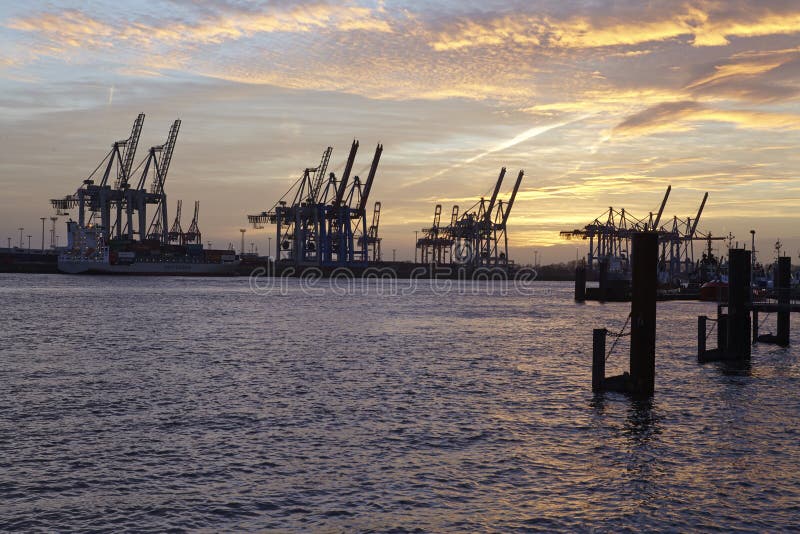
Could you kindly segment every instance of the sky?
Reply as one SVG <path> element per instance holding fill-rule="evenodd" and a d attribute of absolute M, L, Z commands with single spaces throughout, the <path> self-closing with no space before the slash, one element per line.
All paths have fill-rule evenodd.
<path fill-rule="evenodd" d="M 114 141 L 126 138 L 138 113 L 146 114 L 138 155 L 163 142 L 174 118 L 183 122 L 166 186 L 171 213 L 178 198 L 187 206 L 200 200 L 200 230 L 215 247 L 238 242 L 248 214 L 269 209 L 307 167 L 316 166 L 325 147 L 334 146 L 331 169 L 341 170 L 353 138 L 361 142 L 354 172 L 366 174 L 376 143 L 385 147 L 370 199 L 382 201 L 383 257 L 414 258 L 414 231 L 431 225 L 435 203 L 466 208 L 490 193 L 501 167 L 508 167 L 505 199 L 519 168 L 526 173 L 509 221 L 510 257 L 520 263 L 565 261 L 586 253 L 584 242 L 561 240 L 558 231 L 583 227 L 614 205 L 642 218 L 657 210 L 667 185 L 673 188 L 664 216 L 694 217 L 706 190 L 710 196 L 698 228 L 749 243 L 751 228 L 757 231 L 757 249 L 771 257 L 778 238 L 796 261 L 800 250 L 800 154 L 800 4 L 796 0 L 643 2 L 631 0 L 353 2 L 204 0 L 0 2 L 0 239 L 31 235 L 35 247 L 41 240 L 41 217 L 53 215 L 48 200 L 74 192 L 105 156 Z M 264 252 L 273 228 L 247 231 L 246 240 Z M 183 226 L 192 216 L 184 209 Z"/>

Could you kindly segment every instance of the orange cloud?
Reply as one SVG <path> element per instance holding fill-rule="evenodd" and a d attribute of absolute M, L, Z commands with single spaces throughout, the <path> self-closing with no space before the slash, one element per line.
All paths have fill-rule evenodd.
<path fill-rule="evenodd" d="M 546 16 L 535 15 L 507 16 L 488 20 L 484 22 L 464 21 L 457 23 L 453 28 L 438 33 L 430 41 L 430 46 L 436 51 L 453 50 L 471 47 L 496 46 L 515 43 L 531 44 L 548 48 L 594 48 L 638 45 L 643 43 L 664 41 L 681 37 L 691 37 L 691 43 L 695 46 L 716 46 L 727 45 L 729 37 L 749 37 L 791 34 L 800 32 L 800 12 L 780 13 L 755 13 L 745 12 L 734 15 L 717 14 L 697 7 L 685 6 L 679 13 L 666 12 L 648 20 L 648 15 L 628 19 L 592 18 L 581 16 L 560 20 Z"/>
<path fill-rule="evenodd" d="M 391 28 L 387 21 L 376 17 L 372 9 L 355 6 L 336 6 L 325 4 L 297 5 L 289 10 L 257 14 L 235 12 L 203 20 L 197 23 L 171 23 L 167 25 L 155 25 L 135 22 L 118 27 L 103 22 L 76 10 L 70 10 L 59 13 L 47 13 L 29 17 L 12 19 L 5 26 L 15 30 L 40 34 L 57 43 L 70 47 L 111 47 L 118 43 L 130 42 L 138 46 L 212 44 L 239 39 L 261 33 L 285 32 L 290 33 L 304 33 L 321 30 L 350 31 L 391 32 Z"/>
<path fill-rule="evenodd" d="M 754 61 L 752 62 L 747 62 L 728 64 L 715 66 L 714 72 L 688 85 L 686 89 L 691 89 L 708 84 L 729 78 L 743 76 L 754 76 L 768 72 L 782 65 L 784 61 Z"/>
<path fill-rule="evenodd" d="M 70 10 L 55 14 L 43 14 L 35 17 L 16 19 L 12 19 L 6 26 L 12 29 L 27 32 L 31 32 L 47 36 L 59 47 L 108 47 L 112 45 L 111 40 L 116 32 L 113 27 L 90 17 L 77 10 Z"/>

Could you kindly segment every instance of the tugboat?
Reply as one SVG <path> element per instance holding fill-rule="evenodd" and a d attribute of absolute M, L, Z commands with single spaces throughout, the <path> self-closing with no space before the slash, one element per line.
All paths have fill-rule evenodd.
<path fill-rule="evenodd" d="M 728 283 L 724 276 L 718 279 L 707 282 L 700 287 L 700 296 L 699 300 L 709 302 L 727 302 L 728 298 Z"/>

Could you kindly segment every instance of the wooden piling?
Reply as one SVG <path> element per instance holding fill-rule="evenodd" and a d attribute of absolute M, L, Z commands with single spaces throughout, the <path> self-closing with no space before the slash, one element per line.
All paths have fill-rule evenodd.
<path fill-rule="evenodd" d="M 759 314 L 758 310 L 754 308 L 752 311 L 752 343 L 754 344 L 758 341 L 759 335 Z"/>
<path fill-rule="evenodd" d="M 598 274 L 598 278 L 599 302 L 605 302 L 607 297 L 608 287 L 608 260 L 604 258 L 599 263 Z"/>
<path fill-rule="evenodd" d="M 698 316 L 698 354 L 697 352 L 698 361 L 700 362 L 704 361 L 705 353 L 706 355 L 707 320 L 707 316 Z"/>
<path fill-rule="evenodd" d="M 654 394 L 655 374 L 656 307 L 657 288 L 658 234 L 654 232 L 641 232 L 633 234 L 632 260 L 632 292 L 631 325 L 630 368 L 632 394 L 649 395 Z"/>
<path fill-rule="evenodd" d="M 790 311 L 789 307 L 790 303 L 791 281 L 791 257 L 778 257 L 777 274 L 777 282 L 776 286 L 778 301 L 776 344 L 785 347 L 789 345 L 790 335 Z"/>
<path fill-rule="evenodd" d="M 586 298 L 586 279 L 587 275 L 585 266 L 577 266 L 575 273 L 575 293 L 574 300 L 577 302 L 584 302 Z"/>
<path fill-rule="evenodd" d="M 592 372 L 592 391 L 597 392 L 602 391 L 604 387 L 605 373 L 606 341 L 607 329 L 593 329 L 593 349 Z"/>
<path fill-rule="evenodd" d="M 727 353 L 728 339 L 728 334 L 727 336 L 729 321 L 729 315 L 718 312 L 717 321 L 717 345 L 719 354 L 718 358 L 723 359 Z"/>
<path fill-rule="evenodd" d="M 751 325 L 750 310 L 752 297 L 751 288 L 751 252 L 743 249 L 729 249 L 729 288 L 727 338 L 727 344 L 726 351 L 729 358 L 737 360 L 745 360 L 750 358 L 751 352 Z"/>

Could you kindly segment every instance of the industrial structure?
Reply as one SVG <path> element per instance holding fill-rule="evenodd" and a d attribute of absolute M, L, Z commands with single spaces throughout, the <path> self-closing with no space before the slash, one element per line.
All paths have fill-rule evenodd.
<path fill-rule="evenodd" d="M 359 142 L 354 139 L 340 178 L 333 172 L 327 173 L 333 149 L 329 147 L 323 152 L 320 162 L 316 167 L 306 168 L 296 182 L 270 210 L 248 217 L 248 221 L 257 229 L 268 223 L 276 226 L 275 258 L 300 266 L 320 266 L 357 265 L 379 260 L 381 239 L 378 235 L 381 203 L 375 202 L 371 226 L 367 225 L 367 206 L 383 148 L 381 144 L 377 145 L 366 179 L 362 181 L 358 175 L 351 177 Z"/>
<path fill-rule="evenodd" d="M 627 210 L 611 207 L 602 215 L 583 228 L 560 232 L 561 238 L 570 239 L 579 238 L 590 241 L 585 265 L 587 272 L 596 274 L 602 272 L 616 278 L 629 278 L 630 273 L 629 254 L 632 235 L 638 232 L 657 232 L 659 239 L 659 260 L 658 269 L 660 283 L 673 284 L 701 276 L 701 269 L 713 270 L 718 262 L 711 252 L 711 241 L 725 239 L 698 231 L 698 224 L 703 212 L 708 196 L 706 191 L 695 217 L 680 218 L 676 216 L 662 225 L 662 217 L 672 186 L 668 186 L 658 211 L 642 219 L 633 216 Z M 708 243 L 707 252 L 703 253 L 701 261 L 695 259 L 694 241 L 704 241 Z"/>
<path fill-rule="evenodd" d="M 204 250 L 198 225 L 199 203 L 195 202 L 194 216 L 188 230 L 184 233 L 181 221 L 182 202 L 178 200 L 175 218 L 170 226 L 168 219 L 167 196 L 165 186 L 182 121 L 174 120 L 163 144 L 150 147 L 146 157 L 134 168 L 134 164 L 145 115 L 140 113 L 134 122 L 129 138 L 114 142 L 106 156 L 74 193 L 51 201 L 58 215 L 69 215 L 68 210 L 77 209 L 78 221 L 68 221 L 67 247 L 58 257 L 58 267 L 62 272 L 75 273 L 91 272 L 137 274 L 187 274 L 191 275 L 230 274 L 237 268 L 239 261 L 235 255 L 222 250 Z"/>
<path fill-rule="evenodd" d="M 503 167 L 496 182 L 490 200 L 483 197 L 475 204 L 463 213 L 459 214 L 459 206 L 453 205 L 449 222 L 445 227 L 441 224 L 442 204 L 436 204 L 432 226 L 422 229 L 422 236 L 417 239 L 416 247 L 420 252 L 421 262 L 442 265 L 461 265 L 473 267 L 509 267 L 507 225 L 515 199 L 525 173 L 521 169 L 518 174 L 508 201 L 504 202 L 498 197 L 507 169 Z"/>
<path fill-rule="evenodd" d="M 114 142 L 109 152 L 88 178 L 86 178 L 75 193 L 50 201 L 58 215 L 68 215 L 68 210 L 78 209 L 78 227 L 92 226 L 99 228 L 106 243 L 112 238 L 126 238 L 130 240 L 155 240 L 164 244 L 180 242 L 180 203 L 176 219 L 171 228 L 168 224 L 167 199 L 165 186 L 181 123 L 180 119 L 174 121 L 163 144 L 151 147 L 146 158 L 134 169 L 133 165 L 145 116 L 142 112 L 138 116 L 127 139 Z M 152 215 L 148 223 L 148 206 L 153 206 Z M 143 167 L 138 179 L 134 178 L 135 173 Z"/>

